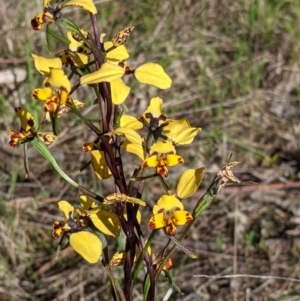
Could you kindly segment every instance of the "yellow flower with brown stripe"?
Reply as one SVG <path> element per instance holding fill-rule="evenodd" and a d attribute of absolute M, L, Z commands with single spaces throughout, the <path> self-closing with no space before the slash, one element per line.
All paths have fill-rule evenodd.
<path fill-rule="evenodd" d="M 46 112 L 54 113 L 60 105 L 64 105 L 72 103 L 69 93 L 71 89 L 71 84 L 68 78 L 62 69 L 56 68 L 51 68 L 49 74 L 46 78 L 44 82 L 44 88 L 39 88 L 33 90 L 32 94 L 34 98 L 45 102 L 44 108 Z"/>
<path fill-rule="evenodd" d="M 158 175 L 167 177 L 168 175 L 168 166 L 174 166 L 179 164 L 184 163 L 184 159 L 180 156 L 176 155 L 176 151 L 174 146 L 173 146 L 171 142 L 165 141 L 157 141 L 157 142 L 153 144 L 150 150 L 150 156 L 146 159 L 144 161 L 142 165 L 143 168 L 152 167 L 156 168 L 156 172 Z"/>
<path fill-rule="evenodd" d="M 189 212 L 184 210 L 183 204 L 177 199 L 175 195 L 163 195 L 158 201 L 156 205 L 153 208 L 153 215 L 149 221 L 148 226 L 149 230 L 164 228 L 166 234 L 172 236 L 176 235 L 177 230 L 176 226 L 184 225 L 189 223 L 193 220 L 192 216 Z"/>

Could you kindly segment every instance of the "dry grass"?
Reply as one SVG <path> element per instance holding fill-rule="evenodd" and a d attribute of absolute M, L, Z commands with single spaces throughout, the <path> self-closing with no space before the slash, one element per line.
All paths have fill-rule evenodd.
<path fill-rule="evenodd" d="M 233 153 L 234 160 L 243 161 L 236 173 L 242 179 L 259 183 L 244 190 L 233 187 L 224 189 L 209 210 L 204 213 L 184 244 L 199 254 L 198 260 L 189 260 L 179 251 L 175 258 L 174 280 L 185 295 L 173 293 L 169 300 L 258 301 L 271 300 L 300 288 L 300 283 L 291 280 L 248 278 L 197 278 L 192 275 L 216 275 L 245 274 L 282 277 L 298 279 L 300 270 L 299 255 L 300 216 L 299 203 L 300 142 L 299 77 L 300 30 L 297 25 L 300 15 L 300 6 L 297 1 L 230 1 L 226 0 L 188 1 L 135 1 L 96 1 L 101 12 L 100 27 L 110 36 L 120 29 L 132 24 L 136 26 L 129 44 L 132 56 L 131 63 L 136 66 L 145 61 L 155 61 L 162 64 L 174 80 L 173 89 L 158 94 L 166 101 L 166 110 L 171 117 L 187 116 L 193 125 L 203 127 L 203 132 L 192 148 L 182 149 L 190 166 L 207 166 L 205 184 L 209 182 L 218 168 Z M 0 48 L 0 140 L 0 300 L 65 301 L 79 301 L 112 300 L 107 278 L 102 268 L 88 265 L 69 249 L 64 250 L 59 260 L 55 261 L 55 243 L 50 236 L 52 222 L 59 217 L 56 202 L 62 198 L 77 202 L 77 193 L 55 174 L 50 166 L 41 159 L 33 150 L 29 150 L 31 174 L 28 180 L 24 180 L 21 148 L 11 149 L 7 146 L 9 129 L 18 125 L 13 112 L 14 106 L 24 105 L 30 98 L 30 90 L 43 80 L 33 71 L 29 55 L 30 51 L 46 54 L 44 33 L 31 32 L 29 25 L 31 17 L 38 13 L 41 7 L 40 2 L 20 0 L 17 8 L 11 1 L 0 3 L 0 34 L 2 42 Z M 60 138 L 51 149 L 64 170 L 73 176 L 88 159 L 80 151 L 82 143 L 90 139 L 88 131 L 79 123 L 69 118 L 65 122 Z M 157 95 L 157 89 L 140 88 L 133 83 L 134 89 L 128 101 L 129 110 L 137 114 L 147 105 L 150 98 Z M 75 178 L 81 183 L 92 185 L 95 190 L 110 189 L 108 184 L 103 188 L 88 169 Z M 168 289 L 168 281 L 162 280 L 157 289 L 157 300 L 162 300 Z M 154 201 L 159 191 L 149 187 L 146 196 Z M 134 300 L 141 300 L 142 278 L 135 292 Z M 74 15 L 75 21 L 87 23 L 78 10 Z M 15 71 L 12 81 L 6 72 L 3 80 L 3 70 Z M 192 208 L 198 198 L 194 197 L 187 206 Z M 30 106 L 38 113 L 42 108 L 36 104 Z M 159 248 L 162 243 L 162 237 L 156 241 Z M 116 247 L 112 241 L 111 251 Z M 116 270 L 116 275 L 121 275 L 121 271 Z M 175 173 L 170 179 L 177 179 Z M 289 183 L 285 187 L 279 183 Z"/>

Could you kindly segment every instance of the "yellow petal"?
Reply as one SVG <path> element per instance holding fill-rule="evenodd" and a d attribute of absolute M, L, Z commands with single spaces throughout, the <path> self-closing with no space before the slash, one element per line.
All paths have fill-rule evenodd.
<path fill-rule="evenodd" d="M 157 165 L 157 157 L 158 156 L 154 155 L 152 156 L 151 156 L 145 159 L 142 166 L 144 167 L 142 168 L 152 167 L 156 167 Z"/>
<path fill-rule="evenodd" d="M 96 14 L 97 12 L 96 6 L 94 5 L 93 0 L 69 0 L 71 1 L 67 1 L 62 7 L 71 6 L 79 7 L 93 14 Z"/>
<path fill-rule="evenodd" d="M 95 235 L 89 232 L 81 231 L 83 232 L 80 232 L 74 233 L 70 235 L 70 244 L 75 251 L 84 258 L 87 262 L 92 263 L 97 263 L 99 260 L 101 256 L 102 252 L 102 244 L 99 238 Z"/>
<path fill-rule="evenodd" d="M 102 202 L 105 204 L 109 204 L 107 205 L 114 204 L 120 202 L 126 202 L 143 206 L 147 205 L 145 203 L 145 202 L 137 198 L 131 197 L 125 194 L 119 193 L 114 193 L 105 197 L 104 201 Z"/>
<path fill-rule="evenodd" d="M 120 127 L 111 132 L 106 135 L 111 135 L 115 134 L 116 135 L 120 135 L 125 137 L 131 142 L 137 144 L 142 145 L 142 139 L 140 135 L 135 131 L 133 129 Z"/>
<path fill-rule="evenodd" d="M 192 128 L 187 128 L 178 133 L 177 135 L 173 137 L 172 141 L 176 144 L 181 145 L 191 144 L 193 142 L 194 138 L 198 133 L 201 129 L 200 128 L 196 128 L 190 127 Z"/>
<path fill-rule="evenodd" d="M 37 70 L 37 71 L 46 76 L 48 76 L 49 72 L 50 72 L 50 68 L 56 68 L 61 69 L 62 67 L 62 63 L 60 59 L 58 58 L 48 58 L 41 56 L 36 55 L 32 53 L 31 54 L 31 55 L 34 61 L 35 67 Z"/>
<path fill-rule="evenodd" d="M 131 88 L 124 84 L 124 83 L 122 79 L 118 79 L 116 80 L 111 82 L 110 85 L 111 90 L 112 102 L 116 105 L 120 104 L 124 102 L 128 96 Z"/>
<path fill-rule="evenodd" d="M 49 84 L 52 88 L 57 88 L 68 93 L 71 89 L 71 84 L 67 76 L 62 69 L 52 68 L 46 81 L 45 80 L 45 85 Z"/>
<path fill-rule="evenodd" d="M 191 214 L 187 211 L 175 211 L 173 214 L 173 221 L 174 221 L 176 225 L 184 225 L 191 222 L 193 219 Z"/>
<path fill-rule="evenodd" d="M 167 141 L 162 141 L 160 140 L 153 144 L 150 150 L 150 154 L 158 154 L 156 153 L 162 154 L 166 154 L 171 153 L 175 154 L 176 152 L 175 148 L 171 143 Z"/>
<path fill-rule="evenodd" d="M 89 55 L 85 53 L 71 52 L 69 52 L 68 55 L 71 60 L 75 66 L 80 67 L 85 66 L 89 61 Z"/>
<path fill-rule="evenodd" d="M 170 140 L 172 140 L 173 144 L 179 144 L 181 145 L 188 144 L 192 143 L 194 138 L 198 133 L 201 129 L 202 128 L 199 128 L 191 127 L 189 123 L 186 118 L 184 118 L 177 120 L 172 122 L 172 121 L 166 126 L 163 129 L 163 134 L 167 136 Z"/>
<path fill-rule="evenodd" d="M 85 47 L 84 44 L 83 40 L 80 37 L 78 40 L 78 36 L 77 33 L 75 37 L 75 34 L 72 32 L 67 32 L 67 37 L 70 42 L 70 44 L 68 46 L 69 50 L 73 51 L 71 52 L 76 52 L 80 49 L 83 49 Z M 86 37 L 87 37 L 87 32 L 81 29 L 81 33 Z"/>
<path fill-rule="evenodd" d="M 39 89 L 34 89 L 32 93 L 32 96 L 36 99 L 40 100 L 45 101 L 51 98 L 53 94 L 52 89 L 50 88 L 37 88 Z"/>
<path fill-rule="evenodd" d="M 93 208 L 96 208 L 97 206 L 96 202 L 90 197 L 87 195 L 82 194 L 79 196 L 80 202 L 81 207 L 85 210 L 89 210 Z"/>
<path fill-rule="evenodd" d="M 136 155 L 142 160 L 144 160 L 144 149 L 142 145 L 138 144 L 131 143 L 131 142 L 127 140 L 123 142 L 122 147 L 123 147 L 125 151 L 132 153 Z M 156 162 L 156 157 L 155 160 Z"/>
<path fill-rule="evenodd" d="M 158 213 L 160 214 L 156 214 L 150 218 L 148 225 L 148 228 L 151 230 L 153 230 L 161 228 L 165 226 L 164 223 L 164 218 L 163 213 Z"/>
<path fill-rule="evenodd" d="M 171 87 L 172 80 L 171 79 L 165 72 L 163 68 L 159 65 L 154 63 L 148 63 L 143 65 L 142 65 L 136 69 L 134 73 L 137 80 L 143 83 L 150 84 L 155 86 L 161 89 L 167 89 Z"/>
<path fill-rule="evenodd" d="M 73 217 L 74 207 L 68 202 L 64 200 L 62 200 L 58 202 L 58 206 L 59 208 L 63 213 L 65 217 L 65 219 L 68 219 L 70 217 L 70 213 L 72 218 Z"/>
<path fill-rule="evenodd" d="M 104 153 L 103 151 L 96 150 L 92 150 L 94 151 L 91 151 L 91 163 L 95 173 L 98 178 L 102 180 L 102 179 L 106 179 L 110 177 L 112 173 L 111 172 L 106 163 Z"/>
<path fill-rule="evenodd" d="M 205 168 L 200 168 L 196 169 L 191 169 L 187 170 L 181 175 L 177 186 L 177 190 L 176 193 L 179 199 L 184 199 L 189 197 L 194 194 L 197 190 L 202 181 Z"/>
<path fill-rule="evenodd" d="M 124 127 L 134 129 L 132 130 L 137 130 L 142 128 L 143 126 L 143 124 L 134 117 L 130 115 L 123 114 L 121 117 L 120 122 L 120 127 Z"/>
<path fill-rule="evenodd" d="M 184 159 L 181 156 L 172 154 L 168 154 L 167 153 L 166 158 L 165 162 L 167 163 L 167 166 L 176 166 L 176 165 L 184 163 Z"/>
<path fill-rule="evenodd" d="M 115 48 L 106 53 L 106 59 L 110 61 L 117 62 L 123 61 L 129 58 L 129 54 L 127 48 L 123 45 L 120 46 Z M 104 47 L 105 51 L 106 51 L 114 47 L 112 42 L 110 41 L 108 41 L 104 43 Z"/>
<path fill-rule="evenodd" d="M 34 116 L 26 110 L 24 108 L 18 107 L 16 108 L 15 109 L 16 113 L 19 118 L 21 122 L 21 129 L 26 132 L 30 130 L 33 127 L 34 123 Z"/>
<path fill-rule="evenodd" d="M 91 214 L 90 217 L 95 227 L 103 233 L 114 237 L 118 237 L 120 234 L 121 227 L 119 219 L 115 213 L 111 212 L 100 210 L 95 214 Z"/>
<path fill-rule="evenodd" d="M 121 78 L 124 74 L 124 69 L 118 66 L 108 63 L 104 63 L 99 70 L 96 71 L 86 75 L 82 76 L 80 80 L 81 85 L 90 84 L 92 84 L 106 81 L 107 82 L 111 82 Z"/>
<path fill-rule="evenodd" d="M 154 205 L 153 210 L 153 214 L 157 214 L 160 210 L 168 211 L 179 210 L 183 210 L 183 204 L 177 199 L 175 195 L 162 195 L 157 202 L 157 205 Z"/>

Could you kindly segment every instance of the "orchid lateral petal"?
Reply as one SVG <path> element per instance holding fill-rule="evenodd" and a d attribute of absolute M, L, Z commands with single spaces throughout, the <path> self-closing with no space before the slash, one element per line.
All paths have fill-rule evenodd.
<path fill-rule="evenodd" d="M 137 130 L 142 128 L 143 126 L 143 124 L 136 118 L 130 115 L 123 114 L 121 117 L 120 122 L 120 127 L 130 128 L 134 130 Z"/>
<path fill-rule="evenodd" d="M 181 156 L 172 154 L 167 154 L 166 156 L 166 160 L 164 161 L 166 161 L 168 166 L 176 166 L 176 165 L 184 163 L 184 159 Z"/>
<path fill-rule="evenodd" d="M 176 145 L 183 145 L 192 143 L 195 137 L 201 129 L 202 128 L 191 127 L 187 119 L 185 118 L 180 118 L 182 119 L 172 121 L 167 125 L 163 128 L 163 134 L 167 136 L 169 140 L 170 140 Z"/>
<path fill-rule="evenodd" d="M 102 244 L 99 238 L 95 235 L 89 232 L 83 231 L 79 232 L 70 234 L 70 244 L 75 251 L 84 258 L 87 262 L 92 263 L 90 264 L 96 263 L 99 261 L 102 254 Z"/>
<path fill-rule="evenodd" d="M 116 105 L 121 104 L 125 101 L 128 96 L 131 88 L 124 84 L 124 83 L 122 79 L 118 79 L 113 81 L 110 83 L 112 102 Z"/>
<path fill-rule="evenodd" d="M 122 145 L 123 149 L 128 152 L 132 153 L 136 155 L 142 160 L 144 160 L 145 156 L 144 155 L 144 150 L 143 146 L 139 144 L 131 143 L 130 141 L 126 140 L 125 140 Z M 157 157 L 153 156 L 155 160 L 156 163 L 156 158 Z M 155 165 L 154 163 L 154 165 L 153 168 Z"/>
<path fill-rule="evenodd" d="M 175 138 L 174 136 L 173 142 L 176 144 L 184 145 L 186 144 L 190 144 L 192 143 L 194 138 L 198 133 L 200 130 L 201 132 L 201 128 L 191 128 L 193 127 L 182 130 Z"/>
<path fill-rule="evenodd" d="M 151 167 L 156 167 L 157 165 L 157 157 L 158 156 L 154 155 L 152 156 L 151 156 L 145 159 L 142 166 L 144 167 L 142 168 Z"/>
<path fill-rule="evenodd" d="M 196 169 L 190 169 L 183 172 L 180 178 L 177 186 L 177 190 L 176 194 L 179 199 L 184 199 L 189 197 L 194 194 L 197 190 L 202 181 L 205 168 L 200 168 Z"/>
<path fill-rule="evenodd" d="M 62 7 L 72 6 L 79 7 L 95 15 L 97 12 L 96 6 L 94 5 L 93 0 L 69 0 L 71 1 L 67 1 Z"/>
<path fill-rule="evenodd" d="M 85 75 L 80 78 L 80 83 L 81 85 L 98 83 L 106 81 L 107 82 L 111 82 L 115 80 L 119 79 L 123 76 L 125 72 L 123 68 L 119 67 L 119 66 L 108 63 L 105 63 L 101 65 L 100 69 L 94 72 Z"/>
<path fill-rule="evenodd" d="M 119 193 L 113 193 L 104 198 L 104 199 L 103 203 L 109 205 L 121 202 L 126 202 L 143 206 L 147 205 L 145 203 L 145 202 L 137 198 L 131 197 L 125 194 Z"/>
<path fill-rule="evenodd" d="M 129 58 L 129 54 L 127 49 L 124 44 L 118 47 L 114 48 L 113 48 L 114 46 L 112 42 L 110 41 L 106 41 L 108 42 L 104 42 L 104 47 L 105 51 L 111 49 L 110 51 L 106 52 L 106 58 L 108 61 L 117 62 L 121 62 Z"/>
<path fill-rule="evenodd" d="M 114 237 L 118 237 L 120 234 L 121 227 L 119 219 L 115 213 L 106 211 L 100 210 L 98 212 L 90 214 L 90 218 L 95 227 L 105 235 L 109 235 Z"/>
<path fill-rule="evenodd" d="M 56 68 L 61 69 L 62 67 L 62 63 L 60 59 L 58 58 L 48 58 L 41 56 L 36 55 L 33 53 L 31 53 L 31 55 L 34 61 L 35 66 L 36 70 L 47 77 L 50 71 L 50 68 Z"/>
<path fill-rule="evenodd" d="M 109 178 L 112 174 L 110 170 L 107 165 L 103 151 L 96 150 L 92 150 L 94 151 L 91 151 L 91 163 L 94 171 L 97 177 L 101 180 Z"/>
<path fill-rule="evenodd" d="M 159 229 L 165 226 L 164 220 L 164 216 L 163 213 L 159 213 L 154 215 L 153 215 L 150 219 L 148 223 L 148 229 L 151 230 Z"/>
<path fill-rule="evenodd" d="M 96 203 L 92 198 L 87 195 L 82 194 L 82 195 L 79 196 L 80 202 L 81 207 L 85 210 L 89 210 L 93 208 L 96 208 L 97 207 Z"/>
<path fill-rule="evenodd" d="M 158 64 L 152 63 L 149 63 L 142 65 L 135 70 L 134 74 L 138 81 L 142 82 L 143 83 L 153 85 L 161 89 L 167 89 L 171 87 L 172 80 L 171 79 L 165 72 L 163 68 L 163 67 Z"/>
<path fill-rule="evenodd" d="M 33 90 L 32 94 L 33 98 L 43 101 L 46 101 L 52 97 L 53 95 L 52 89 L 47 87 L 45 88 L 38 88 Z"/>
<path fill-rule="evenodd" d="M 129 128 L 120 127 L 111 132 L 106 135 L 120 135 L 126 137 L 126 139 L 133 143 L 137 144 L 142 145 L 142 139 L 140 135 L 135 131 L 134 130 Z"/>
<path fill-rule="evenodd" d="M 178 225 L 184 225 L 190 223 L 193 219 L 192 215 L 187 211 L 175 211 L 173 214 L 173 219 L 175 224 Z"/>

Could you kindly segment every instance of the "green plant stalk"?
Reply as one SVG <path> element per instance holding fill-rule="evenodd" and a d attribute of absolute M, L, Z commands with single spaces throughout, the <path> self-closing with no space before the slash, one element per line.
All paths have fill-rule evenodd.
<path fill-rule="evenodd" d="M 147 301 L 148 299 L 148 294 L 150 287 L 150 277 L 148 273 L 145 276 L 143 287 L 143 301 Z"/>
<path fill-rule="evenodd" d="M 120 298 L 121 301 L 126 301 L 126 299 L 122 289 L 119 283 L 115 277 L 114 276 L 111 270 L 109 265 L 107 265 L 106 268 L 107 274 L 110 279 L 112 286 L 114 290 L 117 299 L 115 300 L 119 301 L 119 299 Z M 117 296 L 119 296 L 119 298 L 118 298 Z"/>
<path fill-rule="evenodd" d="M 76 188 L 79 188 L 79 184 L 77 183 L 68 176 L 59 166 L 46 145 L 40 140 L 37 138 L 36 138 L 32 140 L 31 143 L 38 152 L 49 162 L 62 178 L 63 178 L 71 185 Z"/>

